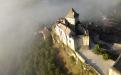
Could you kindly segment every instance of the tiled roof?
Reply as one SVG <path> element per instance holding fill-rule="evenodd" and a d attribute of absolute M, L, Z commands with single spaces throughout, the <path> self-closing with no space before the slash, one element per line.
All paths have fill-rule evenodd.
<path fill-rule="evenodd" d="M 79 16 L 79 15 L 72 7 L 69 12 L 66 16 L 66 18 L 75 18 Z"/>

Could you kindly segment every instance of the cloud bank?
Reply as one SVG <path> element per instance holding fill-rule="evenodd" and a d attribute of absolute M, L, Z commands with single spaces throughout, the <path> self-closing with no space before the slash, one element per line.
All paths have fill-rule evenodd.
<path fill-rule="evenodd" d="M 57 19 L 60 17 L 64 17 L 67 13 L 69 9 L 73 7 L 74 8 L 78 11 L 80 15 L 80 19 L 83 20 L 88 16 L 89 17 L 94 17 L 100 14 L 103 14 L 100 12 L 107 12 L 108 10 L 109 9 L 113 7 L 119 3 L 119 0 L 0 0 L 0 75 L 16 75 L 16 72 L 14 72 L 16 69 L 18 65 L 19 57 L 24 53 L 22 52 L 26 52 L 24 48 L 29 47 L 29 43 L 30 45 L 32 38 L 33 40 L 33 34 L 34 32 L 40 25 L 52 23 Z"/>

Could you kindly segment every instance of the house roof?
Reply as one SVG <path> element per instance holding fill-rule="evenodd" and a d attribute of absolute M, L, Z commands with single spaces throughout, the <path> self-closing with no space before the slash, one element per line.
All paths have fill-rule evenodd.
<path fill-rule="evenodd" d="M 113 69 L 117 71 L 117 72 L 121 74 L 121 53 L 120 55 L 113 66 Z"/>
<path fill-rule="evenodd" d="M 66 18 L 75 18 L 79 16 L 79 14 L 72 8 L 71 8 L 66 16 Z"/>

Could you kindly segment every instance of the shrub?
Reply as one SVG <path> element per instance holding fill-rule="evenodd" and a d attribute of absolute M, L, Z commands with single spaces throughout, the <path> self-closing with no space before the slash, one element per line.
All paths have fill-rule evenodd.
<path fill-rule="evenodd" d="M 102 49 L 98 46 L 100 45 L 95 45 L 94 49 L 93 47 L 93 52 L 96 54 L 102 54 L 103 53 Z"/>
<path fill-rule="evenodd" d="M 102 55 L 103 59 L 106 60 L 110 59 L 110 55 L 101 48 L 100 49 L 99 45 L 95 45 L 95 48 L 94 46 L 93 51 L 95 54 Z"/>
<path fill-rule="evenodd" d="M 102 54 L 104 60 L 108 60 L 110 57 L 107 53 L 103 53 L 105 54 Z"/>

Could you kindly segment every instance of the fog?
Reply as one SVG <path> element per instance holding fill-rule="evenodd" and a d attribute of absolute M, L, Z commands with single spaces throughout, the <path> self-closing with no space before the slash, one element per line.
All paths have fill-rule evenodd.
<path fill-rule="evenodd" d="M 80 20 L 86 20 L 85 17 L 94 17 L 100 15 L 102 15 L 102 12 L 107 12 L 108 10 L 109 9 L 113 7 L 119 3 L 119 0 L 0 0 L 0 75 L 16 75 L 18 63 L 20 59 L 20 55 L 21 57 L 23 53 L 27 52 L 27 49 L 25 49 L 29 47 L 31 42 L 34 38 L 34 34 L 36 29 L 40 26 L 44 24 L 48 24 L 47 25 L 51 24 L 55 21 L 60 17 L 64 17 L 67 13 L 69 9 L 73 7 L 76 11 L 77 10 L 80 15 Z"/>

